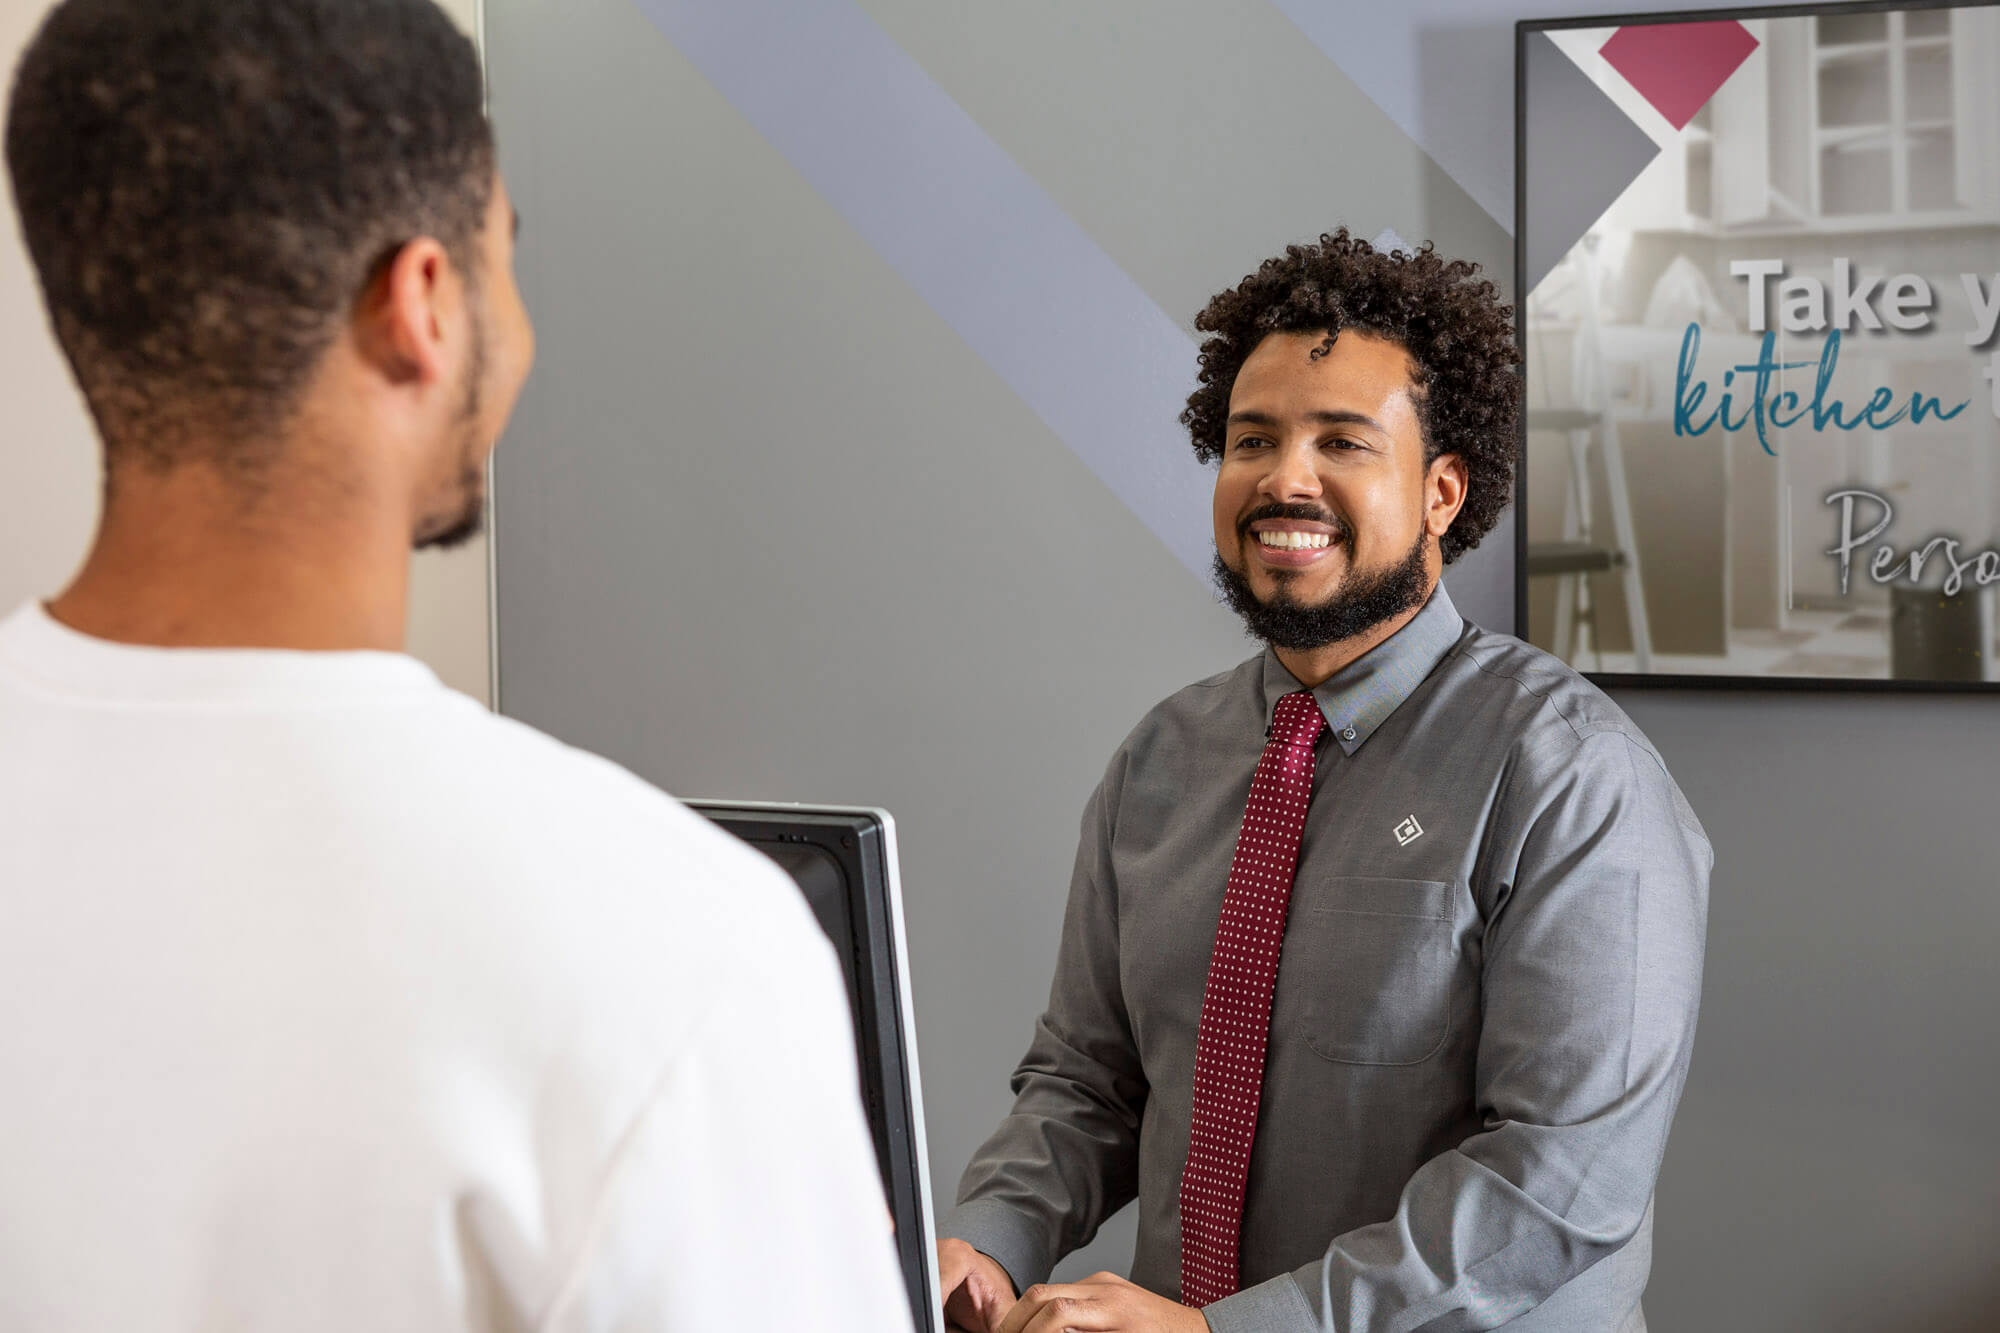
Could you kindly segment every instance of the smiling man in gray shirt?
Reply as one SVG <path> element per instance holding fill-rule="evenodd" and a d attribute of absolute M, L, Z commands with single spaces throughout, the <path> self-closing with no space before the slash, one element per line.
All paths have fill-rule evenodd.
<path fill-rule="evenodd" d="M 939 1232 L 941 1277 L 953 1321 L 981 1333 L 1093 1330 L 1521 1330 L 1599 1333 L 1642 1331 L 1654 1186 L 1695 1033 L 1711 849 L 1652 745 L 1610 700 L 1552 656 L 1463 622 L 1439 582 L 1443 566 L 1488 533 L 1512 494 L 1518 395 L 1510 311 L 1474 267 L 1429 253 L 1383 255 L 1342 231 L 1270 261 L 1202 313 L 1201 383 L 1183 416 L 1201 458 L 1218 461 L 1214 510 L 1218 582 L 1265 652 L 1154 707 L 1117 751 L 1087 808 L 1049 1006 L 1013 1079 L 1015 1106 L 973 1159 Z M 1049 1269 L 1134 1198 L 1140 1217 L 1134 1274 L 1045 1287 Z"/>

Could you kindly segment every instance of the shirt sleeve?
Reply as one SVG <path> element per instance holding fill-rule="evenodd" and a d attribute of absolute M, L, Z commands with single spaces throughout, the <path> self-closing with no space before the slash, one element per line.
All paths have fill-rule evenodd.
<path fill-rule="evenodd" d="M 1498 864 L 1484 939 L 1483 1016 L 1475 1077 L 1483 1130 L 1423 1165 L 1407 1183 L 1393 1218 L 1334 1237 L 1324 1259 L 1205 1308 L 1213 1333 L 1258 1329 L 1321 1333 L 1454 1333 L 1495 1328 L 1530 1311 L 1568 1281 L 1628 1243 L 1646 1219 L 1669 1127 L 1686 1075 L 1699 1002 L 1711 850 L 1694 817 L 1654 753 L 1622 732 L 1600 732 L 1583 739 L 1559 771 L 1525 783 L 1531 792 L 1502 800 L 1499 828 L 1521 829 Z"/>
<path fill-rule="evenodd" d="M 1121 762 L 1116 760 L 1086 806 L 1048 1007 L 1037 1022 L 1030 1046 L 1011 1079 L 1014 1107 L 971 1160 L 959 1186 L 958 1206 L 941 1221 L 938 1234 L 962 1239 L 1000 1263 L 1018 1291 L 1046 1279 L 1057 1260 L 1091 1240 L 1101 1223 L 1137 1196 L 1138 1128 L 1148 1091 L 1120 984 L 1116 887 L 1110 860 L 1113 784 Z"/>
<path fill-rule="evenodd" d="M 912 1314 L 896 1255 L 891 1219 L 862 1108 L 846 994 L 831 947 L 804 918 L 795 932 L 730 970 L 731 984 L 714 998 L 617 1151 L 578 1259 L 539 1327 L 555 1330 L 651 1331 L 768 1327 L 857 1333 L 912 1329 Z"/>

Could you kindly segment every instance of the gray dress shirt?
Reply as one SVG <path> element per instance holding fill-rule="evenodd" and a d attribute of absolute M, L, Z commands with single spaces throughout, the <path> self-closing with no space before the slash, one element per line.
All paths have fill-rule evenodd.
<path fill-rule="evenodd" d="M 1701 975 L 1711 847 L 1653 746 L 1608 698 L 1559 661 L 1515 639 L 1465 625 L 1442 589 L 1400 633 L 1313 691 L 1326 719 L 1285 934 L 1239 1248 L 1243 1290 L 1204 1309 L 1213 1330 L 1521 1330 L 1608 1333 L 1642 1330 L 1655 1179 L 1690 1057 Z M 971 1161 L 940 1234 L 962 1238 L 1000 1263 L 1023 1290 L 1136 1197 L 1140 1220 L 1132 1281 L 1169 1297 L 1179 1294 L 1179 1186 L 1189 1140 L 1193 1054 L 1211 950 L 1240 820 L 1277 699 L 1301 686 L 1269 651 L 1157 705 L 1120 746 L 1087 806 L 1049 1005 L 1013 1078 L 1014 1108 Z"/>

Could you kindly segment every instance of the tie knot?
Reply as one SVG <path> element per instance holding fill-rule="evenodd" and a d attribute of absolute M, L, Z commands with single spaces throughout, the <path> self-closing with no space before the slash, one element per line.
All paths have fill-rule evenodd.
<path fill-rule="evenodd" d="M 1307 690 L 1299 690 L 1283 696 L 1276 705 L 1271 735 L 1273 739 L 1288 747 L 1312 744 L 1325 726 L 1325 721 L 1311 692 Z"/>

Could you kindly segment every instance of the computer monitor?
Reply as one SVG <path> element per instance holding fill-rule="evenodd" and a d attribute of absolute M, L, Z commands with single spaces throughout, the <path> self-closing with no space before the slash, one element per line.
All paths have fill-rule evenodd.
<path fill-rule="evenodd" d="M 690 807 L 775 860 L 796 881 L 839 955 L 854 1021 L 863 1100 L 895 1226 L 902 1266 L 918 1333 L 941 1333 L 944 1328 L 935 1278 L 935 1240 L 893 818 L 880 809 L 697 800 Z"/>

